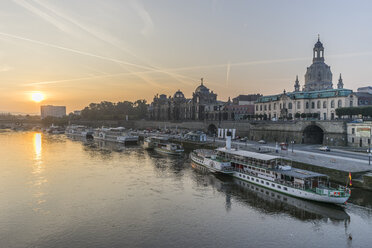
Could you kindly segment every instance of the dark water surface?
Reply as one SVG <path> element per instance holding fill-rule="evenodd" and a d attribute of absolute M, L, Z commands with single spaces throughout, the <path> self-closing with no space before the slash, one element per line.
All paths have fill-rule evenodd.
<path fill-rule="evenodd" d="M 369 206 L 371 194 L 365 191 L 356 191 L 358 197 L 350 200 L 355 204 L 348 204 L 345 209 L 296 199 L 245 183 L 227 178 L 205 174 L 192 168 L 187 158 L 172 158 L 143 150 L 139 147 L 122 148 L 115 144 L 91 143 L 70 140 L 63 135 L 54 136 L 30 132 L 8 132 L 0 134 L 0 247 L 276 247 L 372 247 L 372 212 Z M 347 239 L 351 233 L 352 240 Z M 355 205 L 362 203 L 366 206 Z"/>

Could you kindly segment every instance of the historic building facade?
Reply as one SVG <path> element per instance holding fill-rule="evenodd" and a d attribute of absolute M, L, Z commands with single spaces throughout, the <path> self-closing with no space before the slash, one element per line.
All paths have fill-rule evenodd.
<path fill-rule="evenodd" d="M 293 92 L 286 92 L 285 90 L 280 94 L 260 97 L 255 104 L 255 115 L 261 115 L 268 119 L 278 118 L 289 119 L 293 118 L 297 115 L 306 114 L 322 120 L 331 120 L 336 118 L 336 114 L 335 110 L 340 107 L 347 107 L 358 106 L 358 99 L 355 93 L 351 90 L 343 88 L 344 86 L 341 74 L 338 80 L 337 87 L 336 89 L 333 88 L 332 79 L 332 73 L 329 66 L 324 63 L 324 48 L 319 38 L 313 49 L 313 62 L 311 66 L 307 68 L 305 76 L 305 83 L 301 92 L 300 88 L 300 84 L 297 76 L 296 78 Z"/>
<path fill-rule="evenodd" d="M 173 97 L 169 96 L 169 97 L 163 94 L 155 96 L 149 108 L 149 114 L 150 119 L 157 120 L 165 120 L 176 121 L 193 120 L 218 119 L 219 114 L 223 108 L 224 103 L 217 100 L 217 96 L 214 92 L 209 90 L 204 84 L 201 78 L 201 84 L 197 87 L 192 95 L 192 98 L 187 99 L 179 89 L 176 93 L 174 93 Z"/>

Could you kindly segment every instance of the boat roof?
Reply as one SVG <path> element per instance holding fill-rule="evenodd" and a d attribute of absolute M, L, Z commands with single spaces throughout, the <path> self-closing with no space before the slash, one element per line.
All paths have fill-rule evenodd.
<path fill-rule="evenodd" d="M 275 169 L 273 171 L 281 173 L 281 174 L 297 178 L 306 179 L 306 178 L 319 177 L 328 177 L 327 175 L 310 171 L 300 169 L 291 167 L 293 168 L 289 169 L 291 170 Z"/>
<path fill-rule="evenodd" d="M 220 147 L 222 148 L 218 148 L 215 150 L 219 151 L 245 157 L 250 157 L 259 160 L 267 161 L 272 160 L 278 159 L 281 157 L 277 156 L 276 156 L 265 154 L 254 152 L 243 150 L 227 149 L 224 147 Z"/>

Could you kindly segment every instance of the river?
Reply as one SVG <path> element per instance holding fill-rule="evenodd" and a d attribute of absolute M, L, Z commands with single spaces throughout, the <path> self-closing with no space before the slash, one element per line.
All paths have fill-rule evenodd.
<path fill-rule="evenodd" d="M 341 207 L 305 201 L 276 193 L 250 184 L 224 177 L 217 177 L 192 168 L 188 157 L 177 158 L 146 151 L 138 146 L 125 147 L 102 142 L 98 143 L 70 139 L 63 135 L 51 135 L 33 132 L 10 132 L 0 132 L 0 247 L 276 247 L 369 247 L 372 240 L 372 200 L 371 192 L 360 190 L 353 190 L 352 197 L 346 207 Z"/>

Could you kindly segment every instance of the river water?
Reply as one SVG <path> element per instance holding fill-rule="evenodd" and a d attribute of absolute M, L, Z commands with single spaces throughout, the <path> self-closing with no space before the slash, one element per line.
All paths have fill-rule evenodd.
<path fill-rule="evenodd" d="M 50 135 L 32 132 L 2 132 L 0 136 L 0 247 L 276 247 L 370 247 L 372 239 L 372 225 L 371 192 L 356 190 L 355 196 L 344 208 L 304 201 L 286 196 L 239 181 L 207 174 L 192 168 L 188 159 L 165 156 L 143 150 L 139 146 L 121 147 L 115 144 L 86 142 L 67 138 L 63 135 Z"/>

